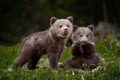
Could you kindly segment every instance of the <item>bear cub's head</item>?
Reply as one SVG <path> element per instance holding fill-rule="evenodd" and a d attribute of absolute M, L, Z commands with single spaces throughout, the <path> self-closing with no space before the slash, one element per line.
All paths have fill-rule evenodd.
<path fill-rule="evenodd" d="M 50 30 L 50 31 L 52 35 L 52 36 L 65 39 L 69 37 L 71 34 L 73 30 L 73 18 L 70 16 L 65 19 L 57 19 L 56 17 L 52 17 L 50 20 L 50 27 L 51 25 Z"/>
<path fill-rule="evenodd" d="M 76 42 L 82 42 L 86 41 L 87 42 L 95 44 L 94 43 L 94 39 L 95 39 L 93 31 L 94 31 L 94 26 L 93 25 L 89 25 L 86 27 L 81 27 L 74 25 L 74 29 L 72 35 L 72 40 L 74 45 Z"/>

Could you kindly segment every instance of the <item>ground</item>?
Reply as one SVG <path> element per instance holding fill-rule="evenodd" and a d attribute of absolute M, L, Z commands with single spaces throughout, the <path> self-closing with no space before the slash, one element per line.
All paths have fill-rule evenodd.
<path fill-rule="evenodd" d="M 4 46 L 0 46 L 0 80 L 119 80 L 120 78 L 120 46 L 116 44 L 116 41 L 112 39 L 108 39 L 111 41 L 112 47 L 113 48 L 108 48 L 106 44 L 106 40 L 103 40 L 97 43 L 96 46 L 96 47 L 98 54 L 101 58 L 101 62 L 99 67 L 98 68 L 91 71 L 84 70 L 72 69 L 66 67 L 65 69 L 60 68 L 60 67 L 56 70 L 52 70 L 49 65 L 48 62 L 47 55 L 42 57 L 38 64 L 39 68 L 32 71 L 28 70 L 27 70 L 25 66 L 21 69 L 16 70 L 12 69 L 12 64 L 14 60 L 18 54 L 19 49 L 20 45 L 16 45 L 8 47 Z M 59 66 L 63 60 L 64 61 L 66 59 L 71 57 L 70 52 L 71 47 L 67 48 L 66 48 L 64 52 L 62 53 L 59 63 Z"/>

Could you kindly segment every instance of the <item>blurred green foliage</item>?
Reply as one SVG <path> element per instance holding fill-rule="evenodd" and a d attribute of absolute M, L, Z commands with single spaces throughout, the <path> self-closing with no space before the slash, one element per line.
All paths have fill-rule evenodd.
<path fill-rule="evenodd" d="M 58 18 L 65 18 L 69 16 L 73 16 L 74 20 L 74 24 L 79 25 L 85 26 L 89 24 L 96 24 L 100 21 L 106 21 L 119 25 L 120 21 L 119 15 L 120 13 L 119 9 L 120 5 L 119 6 L 120 0 L 98 0 L 91 0 L 93 1 L 87 0 L 32 0 L 34 1 L 28 0 L 18 0 L 20 1 L 12 0 L 0 0 L 0 40 L 0 44 L 7 45 L 15 44 L 21 41 L 21 38 L 31 33 L 47 29 L 50 25 L 49 24 L 49 20 L 52 16 L 56 16 Z"/>

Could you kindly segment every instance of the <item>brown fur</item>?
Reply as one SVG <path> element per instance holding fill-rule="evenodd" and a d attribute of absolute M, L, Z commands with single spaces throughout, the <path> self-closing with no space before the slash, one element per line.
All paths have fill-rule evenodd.
<path fill-rule="evenodd" d="M 84 68 L 84 64 L 86 64 L 88 69 L 91 69 L 89 70 L 96 68 L 98 66 L 99 62 L 99 58 L 96 54 L 96 50 L 94 44 L 94 35 L 93 30 L 94 32 L 94 26 L 92 25 L 88 25 L 88 27 L 79 27 L 75 25 L 74 26 L 74 30 L 72 34 L 72 40 L 73 42 L 72 51 L 71 53 L 73 57 L 72 58 L 65 61 L 64 62 L 62 66 L 62 67 L 67 66 L 73 68 Z"/>
<path fill-rule="evenodd" d="M 73 57 L 72 58 L 65 61 L 62 66 L 67 66 L 73 68 L 80 68 L 84 69 L 84 64 L 88 65 L 87 66 L 87 69 L 91 70 L 97 67 L 99 63 L 99 58 L 96 54 L 95 48 L 94 45 L 90 44 L 92 43 L 84 42 L 77 42 L 72 48 L 72 55 Z"/>
<path fill-rule="evenodd" d="M 47 53 L 48 54 L 49 62 L 50 66 L 54 69 L 55 68 L 57 68 L 57 64 L 61 54 L 64 48 L 64 46 L 68 38 L 72 32 L 73 28 L 72 21 L 73 21 L 72 17 L 69 17 L 65 19 L 58 19 L 54 17 L 53 16 L 50 20 L 50 24 L 51 26 L 48 30 L 40 32 L 38 32 L 26 37 L 27 38 L 24 38 L 21 44 L 21 48 L 19 56 L 17 57 L 14 63 L 14 66 L 15 68 L 22 67 L 26 62 L 27 64 L 28 69 L 35 69 L 38 61 L 41 57 L 43 55 Z"/>
<path fill-rule="evenodd" d="M 79 42 L 84 41 L 90 42 L 94 43 L 94 39 L 95 39 L 94 35 L 93 31 L 94 33 L 94 26 L 93 25 L 89 25 L 86 27 L 81 27 L 74 25 L 74 30 L 72 34 L 72 38 L 73 44 L 74 44 L 79 41 Z"/>

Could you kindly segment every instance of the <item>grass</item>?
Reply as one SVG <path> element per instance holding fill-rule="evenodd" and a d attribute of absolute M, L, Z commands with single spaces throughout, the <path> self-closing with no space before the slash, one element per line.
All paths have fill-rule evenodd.
<path fill-rule="evenodd" d="M 77 69 L 72 69 L 65 67 L 67 68 L 63 69 L 59 67 L 58 68 L 57 70 L 52 70 L 49 65 L 48 62 L 47 55 L 42 57 L 39 62 L 38 64 L 39 68 L 34 70 L 27 70 L 25 66 L 21 69 L 16 69 L 18 70 L 12 69 L 11 71 L 13 60 L 17 57 L 20 45 L 11 46 L 11 47 L 0 46 L 0 80 L 119 80 L 120 78 L 120 46 L 116 45 L 116 41 L 110 38 L 111 39 L 109 39 L 112 45 L 112 48 L 108 48 L 106 44 L 106 40 L 103 40 L 96 44 L 96 48 L 99 56 L 101 57 L 101 61 L 100 66 L 96 69 L 92 71 L 83 70 Z M 59 64 L 66 59 L 70 58 L 71 56 L 70 52 L 71 48 L 71 47 L 67 48 L 66 48 L 62 54 L 60 60 L 59 59 Z"/>

